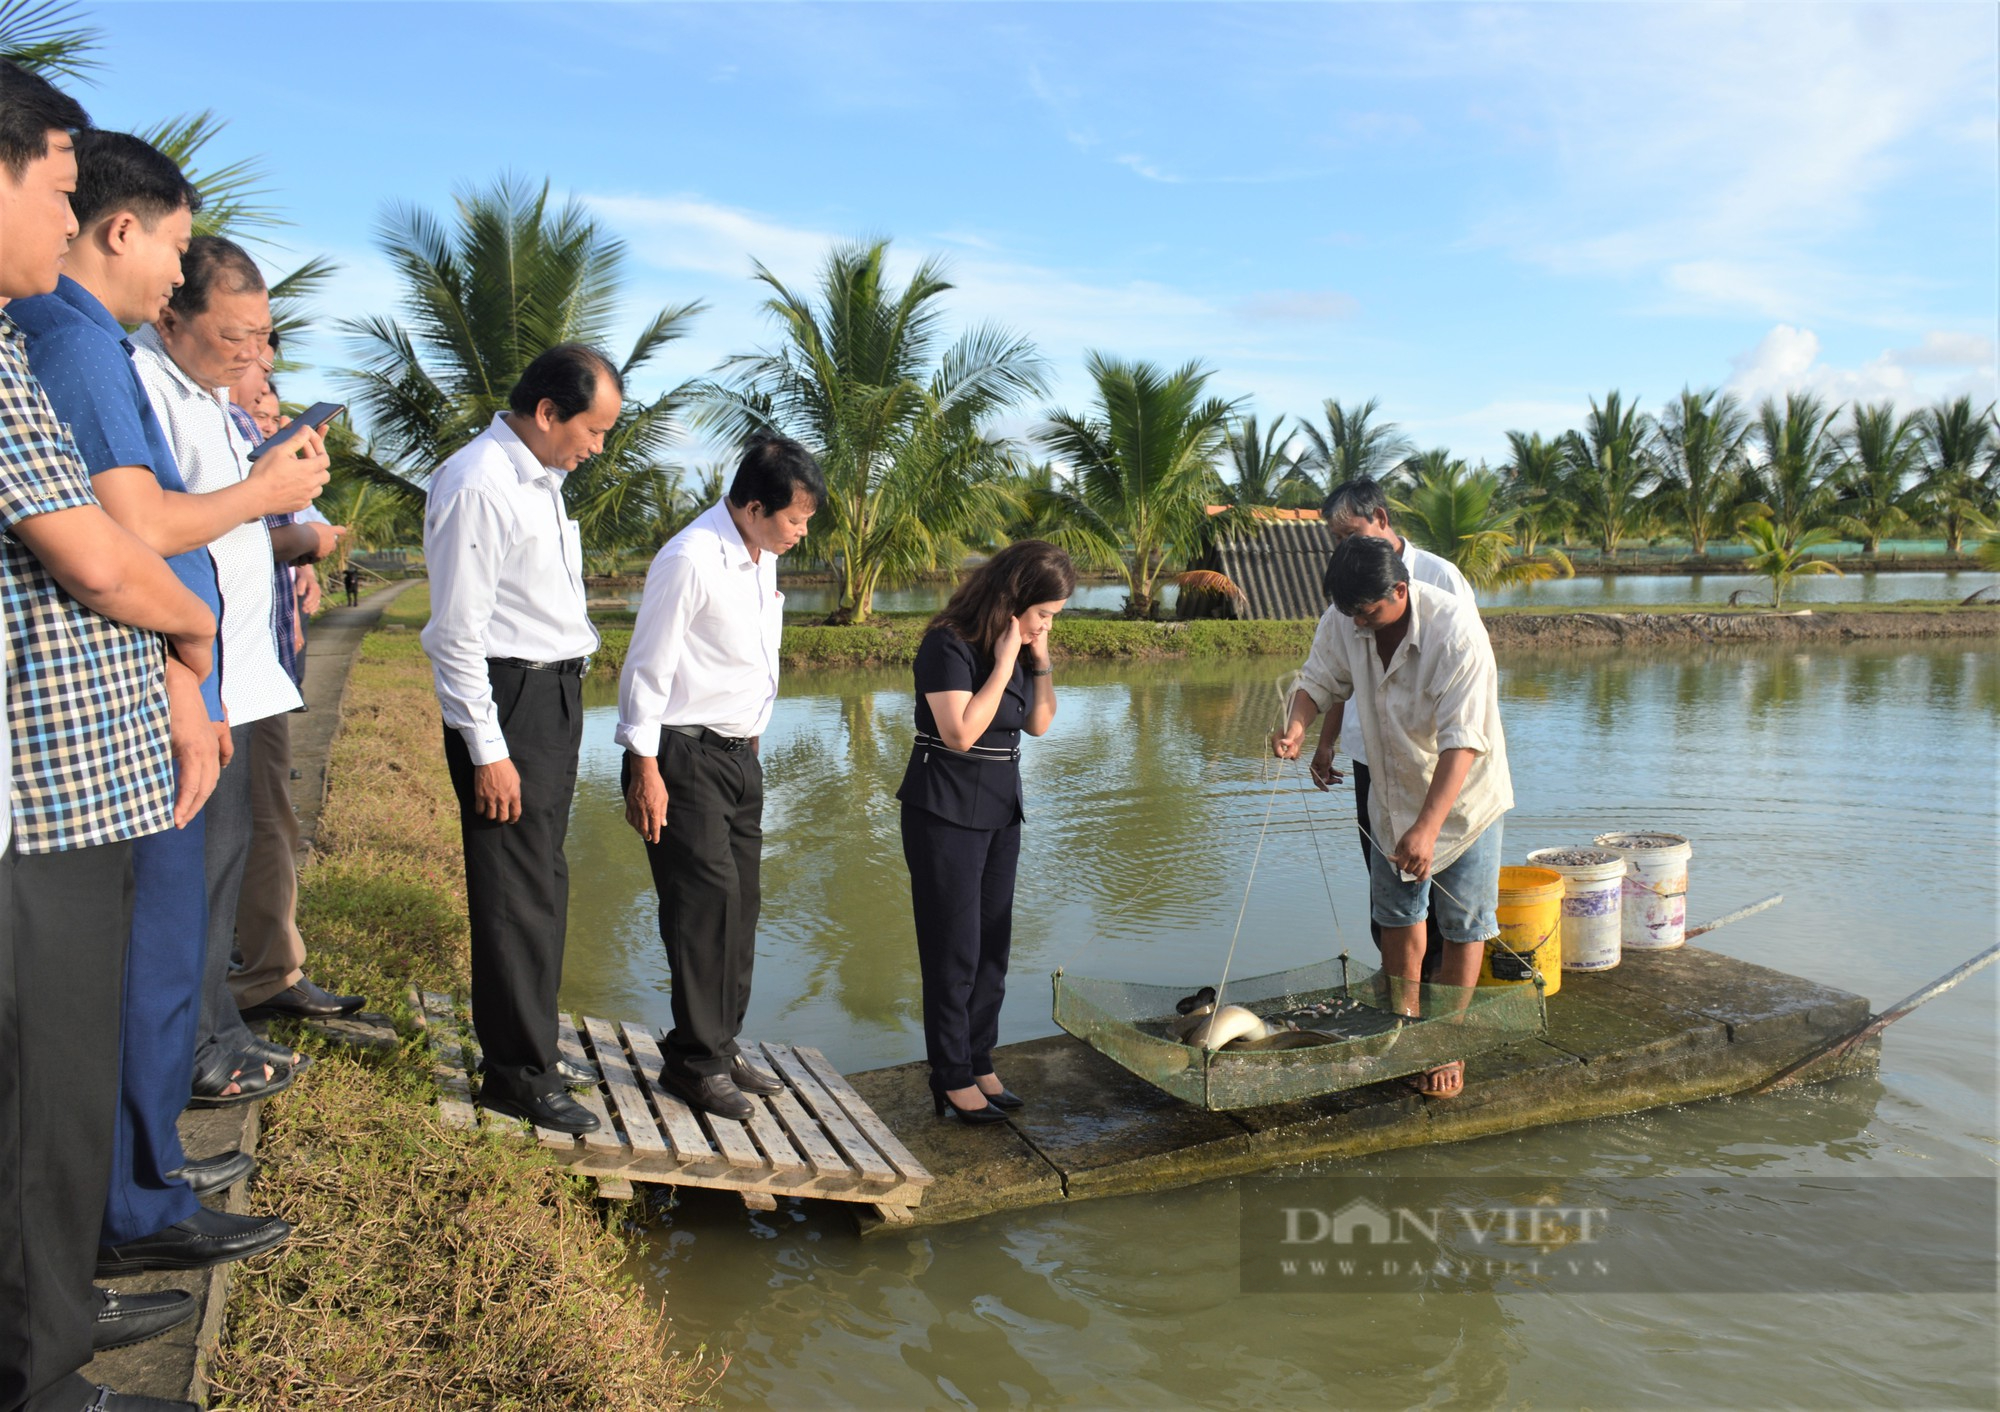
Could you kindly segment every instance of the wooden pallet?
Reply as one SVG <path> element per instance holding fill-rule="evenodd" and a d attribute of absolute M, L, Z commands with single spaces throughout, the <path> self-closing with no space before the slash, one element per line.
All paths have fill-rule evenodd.
<path fill-rule="evenodd" d="M 739 1040 L 744 1056 L 781 1077 L 786 1090 L 773 1096 L 747 1095 L 755 1111 L 741 1123 L 694 1110 L 659 1084 L 661 1032 L 637 1022 L 616 1023 L 590 1016 L 559 1015 L 560 1057 L 593 1075 L 596 1082 L 572 1095 L 601 1121 L 598 1132 L 575 1137 L 484 1111 L 473 1100 L 469 1078 L 479 1060 L 469 1021 L 445 994 L 412 992 L 411 1003 L 430 1045 L 442 1119 L 455 1128 L 484 1124 L 521 1141 L 531 1138 L 577 1172 L 593 1176 L 606 1197 L 630 1197 L 633 1183 L 701 1186 L 736 1191 L 752 1210 L 774 1210 L 777 1196 L 804 1196 L 871 1205 L 885 1222 L 904 1225 L 934 1179 L 818 1049 Z"/>

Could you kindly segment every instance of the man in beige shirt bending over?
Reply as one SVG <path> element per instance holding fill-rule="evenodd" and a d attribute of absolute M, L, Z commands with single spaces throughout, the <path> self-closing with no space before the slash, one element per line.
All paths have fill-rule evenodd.
<path fill-rule="evenodd" d="M 1433 882 L 1445 951 L 1435 983 L 1469 990 L 1477 981 L 1485 943 L 1498 935 L 1497 902 L 1503 815 L 1514 804 L 1498 707 L 1497 672 L 1485 629 L 1471 603 L 1426 584 L 1412 582 L 1402 557 L 1385 540 L 1357 535 L 1341 543 L 1330 560 L 1325 585 L 1338 611 L 1323 618 L 1296 684 L 1287 727 L 1273 744 L 1280 758 L 1296 759 L 1313 718 L 1337 703 L 1352 702 L 1351 714 L 1363 735 L 1373 777 L 1365 826 L 1375 842 L 1370 869 L 1371 908 L 1396 1009 L 1416 1015 Z M 1419 1088 L 1428 1097 L 1452 1097 L 1463 1089 L 1463 1062 L 1456 1061 L 1425 1074 Z"/>

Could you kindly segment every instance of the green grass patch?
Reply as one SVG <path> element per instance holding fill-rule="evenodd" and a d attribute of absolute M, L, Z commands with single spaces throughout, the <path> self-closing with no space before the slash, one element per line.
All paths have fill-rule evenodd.
<path fill-rule="evenodd" d="M 447 1128 L 438 1120 L 426 1049 L 416 1037 L 391 1054 L 361 1055 L 295 1031 L 290 1038 L 318 1056 L 292 1090 L 266 1104 L 256 1204 L 293 1222 L 298 1234 L 275 1255 L 245 1264 L 232 1284 L 227 1331 L 211 1360 L 212 1406 L 252 1409 L 507 1409 L 514 1411 L 674 1409 L 702 1396 L 720 1367 L 668 1349 L 664 1315 L 623 1272 L 629 1245 L 581 1181 L 527 1143 Z M 427 661 L 411 629 L 422 620 L 423 590 L 413 588 L 393 607 L 401 621 L 365 639 L 352 669 L 315 859 L 302 874 L 300 917 L 318 980 L 365 995 L 414 1033 L 403 995 L 410 985 L 465 995 L 468 963 L 461 850 Z"/>

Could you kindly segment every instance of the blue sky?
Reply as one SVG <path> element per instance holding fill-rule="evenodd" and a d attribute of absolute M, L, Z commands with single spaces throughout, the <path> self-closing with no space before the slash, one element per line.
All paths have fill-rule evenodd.
<path fill-rule="evenodd" d="M 1212 367 L 1216 388 L 1269 418 L 1372 396 L 1422 444 L 1500 460 L 1508 428 L 1560 432 L 1614 386 L 1654 410 L 1683 385 L 1728 385 L 1751 396 L 1809 386 L 1840 400 L 2000 394 L 1995 347 L 2000 291 L 2000 22 L 1992 5 L 1344 5 L 144 4 L 92 6 L 108 40 L 97 85 L 77 89 L 101 125 L 131 127 L 208 107 L 230 121 L 214 152 L 262 159 L 275 200 L 294 221 L 270 265 L 327 252 L 344 264 L 292 399 L 334 389 L 337 317 L 393 312 L 396 286 L 370 239 L 389 202 L 448 210 L 454 190 L 512 172 L 587 201 L 629 245 L 630 327 L 658 306 L 699 297 L 711 307 L 657 365 L 666 386 L 771 339 L 748 268 L 754 256 L 789 281 L 808 281 L 832 240 L 889 235 L 902 259 L 944 255 L 958 286 L 949 306 L 962 322 L 997 321 L 1033 339 L 1052 365 L 1051 406 L 1085 403 L 1084 350 Z"/>

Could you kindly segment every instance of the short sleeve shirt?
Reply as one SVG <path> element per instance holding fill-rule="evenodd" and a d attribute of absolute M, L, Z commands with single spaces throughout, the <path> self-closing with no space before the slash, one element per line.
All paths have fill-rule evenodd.
<path fill-rule="evenodd" d="M 102 303 L 78 282 L 63 275 L 55 293 L 13 302 L 7 311 L 26 336 L 29 363 L 58 417 L 66 424 L 91 477 L 128 465 L 147 468 L 164 490 L 178 493 L 187 490 L 165 433 L 132 364 L 130 340 Z M 220 618 L 222 606 L 212 559 L 206 547 L 171 556 L 167 561 L 181 581 Z M 212 670 L 200 686 L 211 720 L 223 720 L 219 670 Z"/>
<path fill-rule="evenodd" d="M 962 827 L 993 829 L 1016 823 L 1024 816 L 1018 759 L 1020 732 L 1030 710 L 1029 683 L 1024 660 L 1017 659 L 990 726 L 967 752 L 951 750 L 941 740 L 927 694 L 954 691 L 977 692 L 993 672 L 993 662 L 948 628 L 938 627 L 925 634 L 914 663 L 916 741 L 898 798 Z"/>
<path fill-rule="evenodd" d="M 13 744 L 12 813 L 14 847 L 21 853 L 59 852 L 144 836 L 171 827 L 174 792 L 164 671 L 164 645 L 160 637 L 104 618 L 68 595 L 12 531 L 36 515 L 96 505 L 85 465 L 28 364 L 24 336 L 9 316 L 0 312 L 0 531 L 0 598 L 6 621 L 7 706 Z"/>

